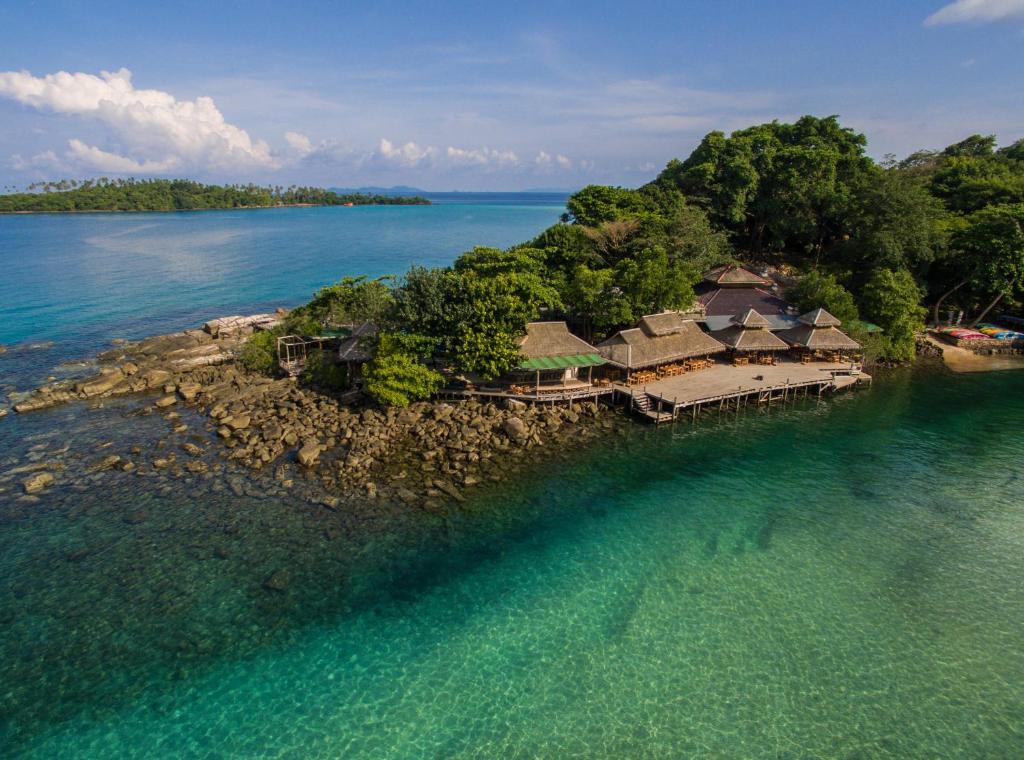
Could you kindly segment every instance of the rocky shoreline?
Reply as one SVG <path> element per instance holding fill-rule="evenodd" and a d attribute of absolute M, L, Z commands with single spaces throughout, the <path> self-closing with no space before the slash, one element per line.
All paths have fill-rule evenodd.
<path fill-rule="evenodd" d="M 214 490 L 229 489 L 239 495 L 289 496 L 335 511 L 349 500 L 387 501 L 401 508 L 441 512 L 477 487 L 500 482 L 510 469 L 510 460 L 520 464 L 541 460 L 552 447 L 564 450 L 612 430 L 625 419 L 608 408 L 592 402 L 563 406 L 518 406 L 506 408 L 470 400 L 457 403 L 421 402 L 402 409 L 376 407 L 362 399 L 305 387 L 292 378 L 275 379 L 246 371 L 234 358 L 242 343 L 255 329 L 273 324 L 278 315 L 226 318 L 207 323 L 203 329 L 152 337 L 136 343 L 121 343 L 98 357 L 99 372 L 87 378 L 50 383 L 15 398 L 14 411 L 23 414 L 78 400 L 101 404 L 106 399 L 133 396 L 128 415 L 161 417 L 171 430 L 148 451 L 135 447 L 121 451 L 112 442 L 102 454 L 79 454 L 77 468 L 66 469 L 67 451 L 39 452 L 38 460 L 0 473 L 0 493 L 18 484 L 26 502 L 36 501 L 44 491 L 64 485 L 78 486 L 95 482 L 97 473 L 116 473 L 160 479 L 159 488 L 176 481 L 193 488 L 206 483 Z"/>

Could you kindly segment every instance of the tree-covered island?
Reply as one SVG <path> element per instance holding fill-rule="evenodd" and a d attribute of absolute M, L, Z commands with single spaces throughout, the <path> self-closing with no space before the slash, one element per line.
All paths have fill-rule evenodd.
<path fill-rule="evenodd" d="M 34 183 L 24 192 L 0 195 L 0 213 L 49 213 L 107 211 L 113 212 L 174 211 L 295 206 L 401 205 L 429 205 L 429 200 L 419 196 L 398 196 L 360 193 L 342 194 L 316 187 L 239 185 L 209 185 L 182 179 L 116 179 L 100 178 L 80 181 L 72 180 Z"/>
<path fill-rule="evenodd" d="M 770 122 L 731 133 L 710 132 L 686 160 L 672 160 L 653 181 L 637 189 L 591 185 L 570 196 L 564 219 L 532 240 L 505 250 L 477 247 L 460 256 L 450 268 L 411 268 L 402 278 L 348 278 L 319 292 L 311 303 L 295 310 L 278 330 L 254 336 L 243 355 L 250 368 L 275 372 L 274 340 L 282 332 L 316 333 L 321 324 L 373 321 L 381 326 L 376 356 L 366 367 L 366 391 L 385 404 L 427 397 L 442 382 L 431 366 L 493 378 L 517 364 L 517 340 L 528 322 L 539 318 L 565 320 L 579 336 L 593 342 L 662 310 L 690 310 L 701 273 L 722 263 L 738 262 L 770 269 L 786 287 L 785 296 L 802 311 L 822 307 L 838 317 L 874 358 L 893 361 L 911 360 L 929 307 L 962 311 L 968 323 L 980 321 L 997 305 L 1016 307 L 1024 289 L 1024 140 L 997 150 L 995 137 L 974 135 L 941 151 L 920 151 L 902 160 L 875 161 L 866 154 L 866 137 L 841 125 L 837 118 L 806 116 L 791 124 Z"/>

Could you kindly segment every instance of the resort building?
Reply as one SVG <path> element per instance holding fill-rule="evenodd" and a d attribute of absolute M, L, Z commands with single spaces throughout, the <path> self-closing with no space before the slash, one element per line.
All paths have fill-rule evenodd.
<path fill-rule="evenodd" d="M 720 342 L 703 331 L 693 320 L 685 319 L 675 311 L 644 316 L 636 327 L 620 331 L 599 345 L 598 349 L 611 365 L 625 371 L 627 383 L 636 375 L 642 377 L 654 373 L 660 368 L 671 374 L 677 371 L 682 372 L 705 364 L 712 355 L 721 353 L 726 349 Z"/>
<path fill-rule="evenodd" d="M 744 312 L 731 317 L 729 326 L 713 333 L 714 337 L 730 350 L 733 355 L 734 363 L 748 363 L 751 357 L 762 363 L 771 364 L 775 363 L 775 353 L 789 350 L 789 345 L 771 332 L 771 323 L 763 316 L 753 309 L 748 309 Z"/>
<path fill-rule="evenodd" d="M 603 380 L 594 381 L 593 368 L 607 363 L 597 348 L 571 333 L 564 321 L 552 322 L 534 322 L 526 325 L 526 334 L 519 339 L 518 345 L 521 358 L 520 363 L 503 378 L 510 394 L 542 396 L 546 399 L 577 398 L 607 391 L 611 385 Z"/>
<path fill-rule="evenodd" d="M 796 325 L 797 309 L 775 293 L 775 284 L 769 279 L 737 265 L 726 265 L 711 270 L 705 273 L 702 281 L 697 287 L 699 307 L 704 311 L 704 321 L 708 329 L 712 332 L 728 329 L 734 316 L 752 309 L 769 322 L 769 330 L 787 329 Z"/>
<path fill-rule="evenodd" d="M 800 317 L 796 326 L 779 332 L 779 337 L 801 352 L 803 358 L 827 358 L 832 360 L 845 361 L 849 355 L 858 354 L 861 349 L 860 344 L 838 329 L 841 325 L 841 321 L 821 307 Z"/>

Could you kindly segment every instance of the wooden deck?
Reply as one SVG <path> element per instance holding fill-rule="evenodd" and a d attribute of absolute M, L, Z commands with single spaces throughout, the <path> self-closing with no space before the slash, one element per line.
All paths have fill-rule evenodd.
<path fill-rule="evenodd" d="M 759 365 L 735 366 L 721 364 L 699 371 L 662 379 L 640 386 L 615 385 L 617 398 L 627 397 L 634 411 L 653 422 L 671 421 L 685 411 L 695 416 L 704 407 L 726 408 L 752 402 L 771 403 L 810 394 L 820 395 L 825 392 L 871 382 L 871 376 L 866 374 L 852 375 L 835 374 L 850 370 L 850 363 L 815 362 L 808 365 L 794 362 L 781 362 L 776 365 Z"/>
<path fill-rule="evenodd" d="M 527 392 L 513 392 L 507 389 L 499 388 L 477 387 L 469 389 L 458 389 L 446 388 L 435 394 L 440 398 L 460 399 L 471 398 L 480 398 L 492 400 L 507 399 L 535 403 L 589 400 L 613 394 L 617 390 L 613 385 L 599 386 L 584 383 L 575 383 L 562 386 L 544 386 L 538 391 L 532 388 Z"/>

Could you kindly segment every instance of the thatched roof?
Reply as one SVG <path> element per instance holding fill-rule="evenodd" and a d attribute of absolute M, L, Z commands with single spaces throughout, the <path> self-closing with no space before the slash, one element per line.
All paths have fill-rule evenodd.
<path fill-rule="evenodd" d="M 338 350 L 338 360 L 344 362 L 366 362 L 372 360 L 372 354 L 365 348 L 370 339 L 378 333 L 378 326 L 371 320 L 349 327 L 349 335 L 341 340 Z"/>
<path fill-rule="evenodd" d="M 609 362 L 625 368 L 634 369 L 699 356 L 705 356 L 724 351 L 724 346 L 705 332 L 693 320 L 683 320 L 676 312 L 642 317 L 638 327 L 620 331 L 597 347 L 600 352 Z"/>
<path fill-rule="evenodd" d="M 649 337 L 659 337 L 682 331 L 684 328 L 684 321 L 680 316 L 678 312 L 667 311 L 659 314 L 643 316 L 637 326 L 644 331 Z"/>
<path fill-rule="evenodd" d="M 533 322 L 526 325 L 526 334 L 518 340 L 520 354 L 527 359 L 556 356 L 571 356 L 579 354 L 593 354 L 598 352 L 595 347 L 571 333 L 563 320 L 556 322 Z"/>
<path fill-rule="evenodd" d="M 770 331 L 771 324 L 765 318 L 752 309 L 748 309 L 745 313 L 734 316 L 729 327 L 715 333 L 715 338 L 735 351 L 762 351 L 785 350 L 790 347 Z"/>
<path fill-rule="evenodd" d="M 737 314 L 731 319 L 732 324 L 747 328 L 761 328 L 770 329 L 771 325 L 768 320 L 753 309 L 747 309 L 746 311 Z"/>
<path fill-rule="evenodd" d="M 734 325 L 726 329 L 715 333 L 714 337 L 732 350 L 741 352 L 750 351 L 765 351 L 786 350 L 790 347 L 767 328 L 744 328 L 738 325 Z"/>
<path fill-rule="evenodd" d="M 838 327 L 843 323 L 823 309 L 815 309 L 814 311 L 810 311 L 800 316 L 800 321 L 807 325 L 813 325 L 816 327 Z"/>
<path fill-rule="evenodd" d="M 816 327 L 812 324 L 803 323 L 792 328 L 781 331 L 777 334 L 791 345 L 820 350 L 856 350 L 861 348 L 860 344 L 833 326 Z"/>
<path fill-rule="evenodd" d="M 704 279 L 721 287 L 741 287 L 768 286 L 773 285 L 771 281 L 737 265 L 723 265 L 704 273 Z"/>

